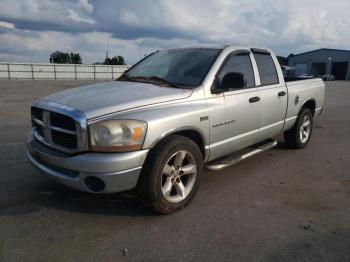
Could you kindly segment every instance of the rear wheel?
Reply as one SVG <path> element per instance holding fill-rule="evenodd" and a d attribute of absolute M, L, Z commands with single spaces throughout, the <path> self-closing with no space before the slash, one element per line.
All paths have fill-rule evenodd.
<path fill-rule="evenodd" d="M 144 166 L 139 182 L 139 192 L 143 201 L 149 206 L 156 211 L 163 214 L 170 214 L 187 205 L 192 199 L 196 193 L 199 185 L 199 178 L 203 171 L 203 162 L 201 152 L 196 143 L 190 139 L 185 137 L 173 135 L 167 138 L 154 148 Z"/>
<path fill-rule="evenodd" d="M 303 108 L 298 117 L 296 122 L 292 128 L 284 133 L 284 137 L 286 145 L 291 148 L 298 149 L 304 148 L 309 142 L 311 138 L 313 126 L 313 116 L 311 111 L 307 108 Z"/>

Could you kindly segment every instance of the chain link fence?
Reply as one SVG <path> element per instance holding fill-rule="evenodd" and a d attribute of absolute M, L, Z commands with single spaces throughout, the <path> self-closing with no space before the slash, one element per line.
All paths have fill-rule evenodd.
<path fill-rule="evenodd" d="M 93 65 L 71 64 L 48 64 L 14 63 L 6 63 L 0 62 L 0 79 L 31 79 L 35 80 L 39 79 L 66 80 L 102 80 L 115 79 L 119 77 L 123 72 L 129 68 L 129 66 L 109 65 Z"/>

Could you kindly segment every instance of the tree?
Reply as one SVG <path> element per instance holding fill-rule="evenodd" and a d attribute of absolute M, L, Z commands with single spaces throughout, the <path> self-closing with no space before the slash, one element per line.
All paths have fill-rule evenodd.
<path fill-rule="evenodd" d="M 111 58 L 109 58 L 107 57 L 104 62 L 105 65 L 125 65 L 125 59 L 121 56 L 115 56 Z"/>
<path fill-rule="evenodd" d="M 54 51 L 50 56 L 50 63 L 69 64 L 82 64 L 82 60 L 79 53 L 66 53 L 58 51 Z"/>
<path fill-rule="evenodd" d="M 53 52 L 50 56 L 50 63 L 57 63 L 64 64 L 69 63 L 69 61 L 70 59 L 68 54 L 67 53 L 59 52 L 61 51 L 57 51 Z"/>
<path fill-rule="evenodd" d="M 288 59 L 282 56 L 277 56 L 277 58 L 281 66 L 287 66 L 288 64 Z"/>
<path fill-rule="evenodd" d="M 79 53 L 73 54 L 75 53 L 70 53 L 70 59 L 72 64 L 82 64 L 82 60 Z"/>

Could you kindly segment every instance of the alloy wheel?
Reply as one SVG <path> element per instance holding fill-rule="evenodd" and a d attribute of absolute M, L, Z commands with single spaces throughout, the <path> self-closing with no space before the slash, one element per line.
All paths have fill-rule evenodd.
<path fill-rule="evenodd" d="M 175 153 L 169 158 L 164 167 L 161 178 L 161 190 L 163 195 L 166 200 L 172 203 L 177 203 L 185 199 L 192 190 L 196 180 L 197 174 L 197 167 L 194 156 L 187 150 L 180 150 Z"/>

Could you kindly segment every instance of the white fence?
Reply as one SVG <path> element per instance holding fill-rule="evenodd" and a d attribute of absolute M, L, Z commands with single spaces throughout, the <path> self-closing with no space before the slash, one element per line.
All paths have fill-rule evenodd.
<path fill-rule="evenodd" d="M 93 65 L 71 64 L 41 64 L 19 63 L 4 63 L 0 62 L 0 79 L 46 79 L 69 80 L 73 79 L 80 80 L 86 79 L 89 80 L 97 80 L 114 79 L 119 77 L 123 72 L 129 68 L 129 66 L 105 65 Z"/>

